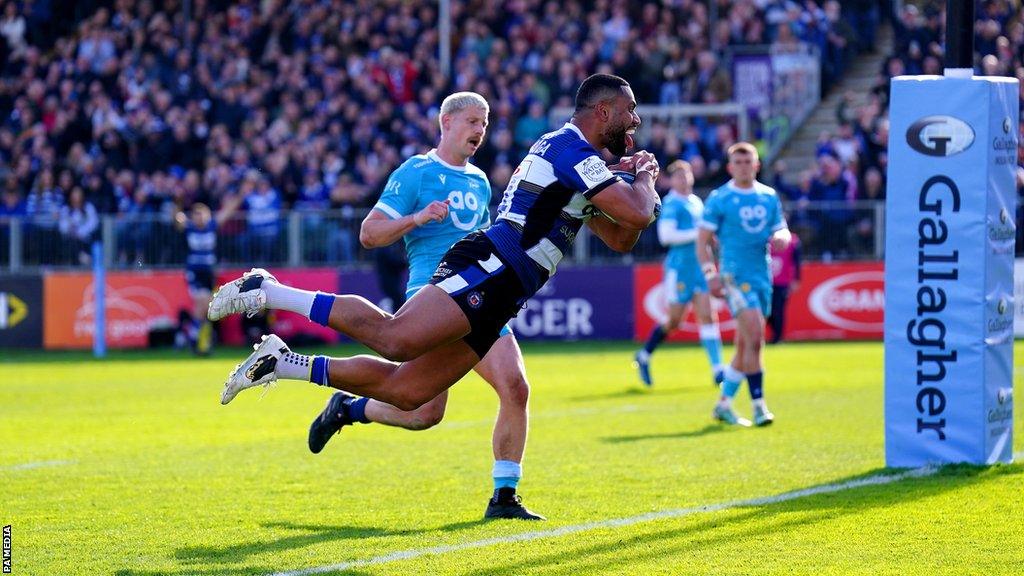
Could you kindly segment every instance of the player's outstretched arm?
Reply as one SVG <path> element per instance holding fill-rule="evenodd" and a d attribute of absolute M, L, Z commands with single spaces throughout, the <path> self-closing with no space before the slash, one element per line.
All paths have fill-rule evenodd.
<path fill-rule="evenodd" d="M 591 231 L 601 239 L 608 247 L 617 252 L 624 253 L 629 252 L 636 243 L 641 233 L 641 230 L 635 230 L 623 227 L 602 216 L 597 216 L 590 219 L 587 224 Z"/>
<path fill-rule="evenodd" d="M 390 245 L 412 230 L 429 222 L 442 222 L 448 215 L 448 201 L 433 201 L 427 206 L 414 214 L 398 218 L 392 218 L 380 210 L 372 210 L 361 223 L 359 239 L 363 247 L 369 249 Z"/>

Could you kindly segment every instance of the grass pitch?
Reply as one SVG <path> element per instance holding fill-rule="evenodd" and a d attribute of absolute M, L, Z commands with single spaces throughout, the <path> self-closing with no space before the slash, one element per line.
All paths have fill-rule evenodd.
<path fill-rule="evenodd" d="M 453 388 L 445 421 L 430 431 L 412 432 L 375 425 L 348 428 L 315 457 L 305 449 L 306 427 L 327 400 L 328 390 L 297 383 L 282 383 L 261 400 L 259 391 L 245 391 L 228 407 L 218 403 L 223 376 L 246 352 L 225 349 L 212 359 L 197 360 L 169 353 L 119 353 L 100 363 L 80 354 L 6 354 L 0 389 L 0 524 L 11 524 L 13 574 L 218 575 L 298 573 L 335 565 L 337 574 L 552 574 L 1019 574 L 1024 564 L 1024 464 L 946 468 L 933 475 L 767 502 L 748 500 L 899 472 L 883 469 L 882 345 L 878 343 L 788 344 L 767 349 L 766 396 L 778 419 L 769 429 L 733 429 L 713 424 L 709 415 L 716 395 L 700 348 L 666 346 L 654 356 L 655 389 L 641 389 L 630 363 L 633 344 L 526 345 L 526 361 L 532 386 L 530 438 L 520 490 L 528 506 L 550 518 L 543 523 L 481 521 L 490 491 L 490 435 L 497 404 L 492 390 L 474 374 Z M 1016 417 L 1015 432 L 1019 452 L 1024 419 Z M 742 391 L 738 409 L 749 415 L 749 402 Z M 671 510 L 674 517 L 641 516 Z M 629 521 L 580 526 L 615 519 Z"/>

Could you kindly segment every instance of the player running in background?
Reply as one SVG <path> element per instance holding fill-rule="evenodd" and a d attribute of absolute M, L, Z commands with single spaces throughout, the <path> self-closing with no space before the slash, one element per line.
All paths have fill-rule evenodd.
<path fill-rule="evenodd" d="M 660 169 L 652 154 L 641 151 L 619 165 L 636 173 L 632 186 L 613 174 L 601 158 L 599 149 L 621 158 L 632 143 L 631 135 L 640 123 L 632 90 L 623 78 L 598 73 L 584 81 L 577 92 L 574 117 L 560 129 L 540 137 L 517 169 L 505 193 L 494 225 L 471 233 L 448 250 L 429 281 L 394 316 L 358 296 L 308 292 L 280 284 L 266 270 L 256 269 L 221 287 L 211 303 L 208 316 L 214 320 L 233 313 L 257 313 L 265 308 L 290 310 L 341 332 L 373 349 L 385 358 L 363 355 L 344 359 L 294 354 L 279 337 L 270 334 L 229 376 L 220 400 L 226 405 L 243 389 L 274 383 L 279 378 L 307 381 L 371 398 L 410 412 L 431 401 L 473 369 L 501 337 L 500 331 L 552 274 L 584 224 L 614 250 L 625 252 L 634 246 L 642 230 L 656 219 L 660 204 L 653 185 Z"/>
<path fill-rule="evenodd" d="M 669 248 L 664 264 L 664 287 L 669 305 L 667 322 L 653 329 L 644 347 L 635 354 L 635 361 L 642 383 L 649 387 L 653 385 L 650 369 L 650 359 L 656 348 L 672 330 L 679 327 L 688 305 L 692 305 L 698 323 L 700 340 L 707 354 L 715 383 L 721 383 L 723 371 L 721 334 L 712 307 L 711 300 L 696 252 L 697 228 L 703 212 L 703 202 L 692 192 L 694 179 L 690 164 L 682 160 L 677 160 L 665 167 L 672 187 L 663 199 L 663 208 L 657 224 L 658 241 Z"/>
<path fill-rule="evenodd" d="M 185 272 L 188 289 L 193 302 L 193 313 L 184 329 L 190 345 L 197 355 L 208 355 L 212 349 L 213 339 L 212 323 L 205 318 L 214 286 L 216 258 L 217 230 L 237 209 L 241 200 L 234 196 L 230 196 L 225 199 L 222 207 L 214 217 L 207 205 L 197 202 L 192 205 L 189 217 L 183 212 L 178 212 L 175 216 L 175 226 L 184 233 L 187 247 L 186 266 Z"/>
<path fill-rule="evenodd" d="M 727 169 L 733 179 L 711 193 L 706 201 L 697 241 L 697 255 L 712 295 L 725 298 L 736 321 L 735 354 L 730 365 L 725 368 L 720 399 L 713 412 L 715 418 L 725 423 L 749 426 L 751 422 L 736 415 L 731 403 L 744 377 L 747 381 L 754 408 L 754 423 L 759 426 L 770 425 L 774 419 L 763 398 L 763 374 L 762 354 L 765 332 L 765 318 L 770 313 L 772 288 L 768 251 L 768 242 L 781 249 L 789 243 L 790 235 L 776 191 L 755 179 L 760 166 L 757 150 L 749 143 L 741 142 L 729 147 Z M 720 247 L 719 268 L 713 261 L 709 248 L 716 240 Z"/>
<path fill-rule="evenodd" d="M 441 134 L 437 149 L 410 158 L 391 175 L 379 200 L 361 225 L 360 240 L 366 248 L 384 247 L 404 238 L 409 261 L 409 278 L 405 296 L 407 300 L 425 286 L 447 250 L 468 233 L 490 225 L 489 204 L 492 192 L 486 174 L 467 161 L 482 144 L 487 128 L 489 107 L 483 96 L 470 92 L 460 92 L 449 96 L 442 102 L 439 115 Z M 499 409 L 492 440 L 494 493 L 485 512 L 485 518 L 545 519 L 524 507 L 516 494 L 527 437 L 529 388 L 520 349 L 514 336 L 506 325 L 501 332 L 501 336 L 474 369 L 494 388 L 499 398 Z M 416 410 L 407 412 L 380 401 L 358 397 L 339 391 L 332 396 L 324 410 L 309 428 L 309 448 L 315 453 L 320 452 L 331 437 L 345 425 L 374 422 L 415 430 L 423 430 L 439 423 L 444 416 L 448 394 L 446 390 Z"/>

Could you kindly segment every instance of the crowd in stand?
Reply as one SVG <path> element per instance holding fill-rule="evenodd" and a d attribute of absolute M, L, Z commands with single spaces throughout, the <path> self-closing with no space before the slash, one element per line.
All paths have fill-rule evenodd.
<path fill-rule="evenodd" d="M 308 211 L 307 227 L 324 227 L 319 254 L 329 260 L 349 260 L 357 249 L 349 226 L 316 218 L 326 208 L 369 206 L 391 171 L 406 157 L 428 150 L 437 139 L 436 108 L 445 94 L 458 90 L 475 90 L 493 105 L 489 139 L 474 161 L 489 174 L 497 197 L 532 140 L 562 120 L 547 117 L 554 107 L 570 105 L 576 87 L 590 72 L 614 72 L 630 80 L 640 103 L 716 103 L 732 99 L 732 78 L 724 60 L 728 49 L 739 46 L 813 44 L 821 50 L 825 83 L 841 74 L 852 51 L 870 49 L 879 14 L 872 1 L 811 0 L 670 0 L 635 2 L 603 0 L 470 0 L 452 2 L 453 54 L 450 77 L 441 74 L 437 3 L 419 0 L 192 0 L 187 21 L 182 0 L 5 0 L 0 21 L 0 216 L 26 216 L 35 239 L 61 235 L 62 261 L 88 261 L 87 242 L 98 234 L 97 214 L 117 214 L 120 259 L 148 263 L 175 257 L 152 242 L 178 211 L 199 200 L 214 207 L 237 203 L 241 220 L 222 231 L 227 242 L 250 254 L 274 259 L 283 209 Z M 734 126 L 705 124 L 677 132 L 653 125 L 649 144 L 664 164 L 679 157 L 692 161 L 701 184 L 714 184 L 724 179 L 723 150 L 736 139 Z M 884 174 L 884 101 L 880 94 L 875 112 L 850 111 L 850 129 L 862 148 L 833 150 L 849 171 L 851 154 L 858 156 L 857 179 L 863 182 L 872 167 Z M 882 148 L 870 158 L 862 152 L 877 140 Z"/>
<path fill-rule="evenodd" d="M 891 18 L 894 34 L 894 50 L 885 59 L 875 84 L 862 107 L 850 106 L 853 96 L 848 94 L 837 112 L 837 131 L 822 133 L 819 141 L 816 168 L 797 174 L 787 174 L 784 166 L 776 166 L 775 184 L 790 200 L 792 224 L 806 236 L 819 238 L 817 248 L 824 258 L 857 256 L 871 253 L 878 222 L 869 203 L 884 199 L 886 187 L 889 89 L 892 78 L 901 75 L 942 74 L 944 57 L 945 2 L 906 2 Z M 975 31 L 975 74 L 1017 77 L 1024 84 L 1024 13 L 1008 0 L 987 0 L 979 2 Z M 831 208 L 810 214 L 803 208 L 815 201 L 826 201 Z M 1017 187 L 1019 196 L 1024 200 L 1024 168 L 1018 167 Z M 1017 222 L 1024 221 L 1024 204 L 1018 202 Z M 1018 226 L 1018 251 L 1024 244 L 1023 227 Z M 822 230 L 846 230 L 845 234 L 823 234 Z M 1018 149 L 1018 166 L 1024 165 L 1024 154 Z M 1024 136 L 1024 122 L 1019 129 Z"/>

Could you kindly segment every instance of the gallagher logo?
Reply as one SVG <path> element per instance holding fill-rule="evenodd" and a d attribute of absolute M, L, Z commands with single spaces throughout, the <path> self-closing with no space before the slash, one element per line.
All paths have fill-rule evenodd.
<path fill-rule="evenodd" d="M 808 304 L 811 312 L 819 320 L 831 326 L 846 330 L 862 332 L 881 332 L 884 328 L 884 271 L 866 271 L 843 274 L 828 280 L 817 286 L 808 297 Z"/>
<path fill-rule="evenodd" d="M 907 143 L 916 151 L 927 156 L 940 157 L 952 156 L 968 149 L 974 141 L 975 133 L 969 125 L 961 120 L 950 116 L 927 116 L 913 123 L 909 128 L 906 134 Z"/>

